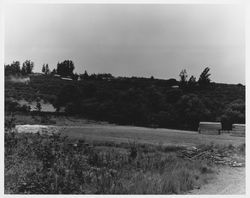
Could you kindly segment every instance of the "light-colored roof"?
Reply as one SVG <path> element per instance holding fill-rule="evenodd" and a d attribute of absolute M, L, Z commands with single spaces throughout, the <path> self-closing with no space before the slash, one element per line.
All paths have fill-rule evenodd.
<path fill-rule="evenodd" d="M 245 124 L 233 124 L 233 126 L 236 126 L 245 127 Z"/>
<path fill-rule="evenodd" d="M 219 122 L 201 122 L 198 124 L 222 124 Z"/>

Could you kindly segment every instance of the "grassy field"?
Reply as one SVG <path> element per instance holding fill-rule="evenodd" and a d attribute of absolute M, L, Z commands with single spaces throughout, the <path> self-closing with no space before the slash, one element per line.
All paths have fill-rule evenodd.
<path fill-rule="evenodd" d="M 104 141 L 125 142 L 136 140 L 137 142 L 144 143 L 154 144 L 173 145 L 192 146 L 202 144 L 209 144 L 211 143 L 223 145 L 228 145 L 230 144 L 235 145 L 239 145 L 245 142 L 245 137 L 234 137 L 229 134 L 215 135 L 208 135 L 198 134 L 198 132 L 190 131 L 184 131 L 168 129 L 155 129 L 139 127 L 123 126 L 116 126 L 94 125 L 93 124 L 88 126 L 80 126 L 64 127 L 61 131 L 62 134 L 71 137 L 69 138 L 83 139 Z"/>
<path fill-rule="evenodd" d="M 194 146 L 199 149 L 201 153 L 209 151 L 213 155 L 214 151 L 228 157 L 233 156 L 233 160 L 237 160 L 243 163 L 245 154 L 244 147 L 245 138 L 241 137 L 233 137 L 228 134 L 216 135 L 202 135 L 192 131 L 184 131 L 168 129 L 158 129 L 139 127 L 114 125 L 106 123 L 83 120 L 73 117 L 50 117 L 55 123 L 56 127 L 60 128 L 60 134 L 49 135 L 9 132 L 5 132 L 5 193 L 8 194 L 186 194 L 192 190 L 198 189 L 207 184 L 213 179 L 217 177 L 218 167 L 215 163 L 212 158 L 196 158 L 191 160 L 179 154 L 189 152 L 189 147 Z M 16 115 L 16 124 L 41 124 L 38 116 L 26 116 Z M 227 165 L 218 165 L 222 168 Z"/>
<path fill-rule="evenodd" d="M 191 160 L 179 155 L 181 152 L 188 151 L 185 147 L 181 147 L 177 145 L 172 146 L 156 145 L 149 145 L 136 142 L 120 143 L 110 143 L 103 141 L 89 141 L 82 139 L 77 141 L 55 134 L 51 136 L 38 134 L 22 133 L 19 134 L 15 133 L 5 133 L 5 194 L 185 194 L 194 189 L 199 189 L 204 185 L 209 184 L 210 180 L 215 179 L 218 168 L 210 158 L 196 158 Z M 222 155 L 230 151 L 230 155 L 237 155 L 244 159 L 244 147 L 225 146 L 217 145 L 200 145 L 196 147 L 203 152 L 210 150 L 216 151 Z"/>
<path fill-rule="evenodd" d="M 50 136 L 34 134 L 23 134 L 5 133 L 5 193 L 8 194 L 107 194 L 183 194 L 208 182 L 214 175 L 215 170 L 211 164 L 206 161 L 195 160 L 189 161 L 178 157 L 175 152 L 183 148 L 177 146 L 171 147 L 167 147 L 163 150 L 159 147 L 150 147 L 134 143 L 123 145 L 116 149 L 105 144 L 94 144 L 88 143 L 82 140 L 73 145 L 71 141 L 57 135 Z"/>
<path fill-rule="evenodd" d="M 246 142 L 244 137 L 235 137 L 228 134 L 224 133 L 220 135 L 206 135 L 200 134 L 196 131 L 188 131 L 169 129 L 160 129 L 140 127 L 128 126 L 122 126 L 111 124 L 106 123 L 108 122 L 98 122 L 90 120 L 85 120 L 77 117 L 73 117 L 59 116 L 58 117 L 52 116 L 50 119 L 54 125 L 61 128 L 60 132 L 64 135 L 74 139 L 83 139 L 99 141 L 111 141 L 120 143 L 121 142 L 136 141 L 142 143 L 154 144 L 173 145 L 194 146 L 194 145 L 215 143 L 213 144 L 227 145 L 231 144 L 236 146 Z M 16 124 L 42 124 L 40 116 L 35 116 L 16 114 L 15 119 Z"/>

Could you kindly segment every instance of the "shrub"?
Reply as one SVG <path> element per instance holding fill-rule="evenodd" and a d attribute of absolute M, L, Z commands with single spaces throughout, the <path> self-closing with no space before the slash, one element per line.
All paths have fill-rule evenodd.
<path fill-rule="evenodd" d="M 222 116 L 221 115 L 222 126 L 224 130 L 231 130 L 232 128 L 232 124 L 237 123 L 245 123 L 245 102 L 242 100 L 235 100 L 227 106 Z"/>

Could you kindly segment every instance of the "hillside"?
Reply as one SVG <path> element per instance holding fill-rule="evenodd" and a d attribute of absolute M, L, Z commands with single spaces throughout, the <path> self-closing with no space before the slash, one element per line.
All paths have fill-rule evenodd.
<path fill-rule="evenodd" d="M 30 76 L 30 83 L 17 83 L 5 78 L 5 112 L 14 111 L 9 108 L 12 104 L 10 99 L 20 100 L 23 99 L 29 101 L 43 100 L 53 104 L 58 110 L 62 107 L 66 107 L 66 113 L 70 115 L 77 114 L 87 118 L 98 120 L 103 120 L 115 123 L 143 126 L 159 127 L 197 130 L 199 121 L 218 121 L 222 120 L 225 126 L 231 122 L 245 123 L 245 86 L 225 84 L 211 83 L 210 88 L 202 88 L 195 86 L 191 88 L 175 88 L 180 83 L 174 79 L 164 80 L 149 78 L 138 78 L 134 77 L 130 78 L 92 79 L 77 81 L 73 81 L 63 80 L 58 77 L 47 75 L 41 75 L 37 76 Z"/>

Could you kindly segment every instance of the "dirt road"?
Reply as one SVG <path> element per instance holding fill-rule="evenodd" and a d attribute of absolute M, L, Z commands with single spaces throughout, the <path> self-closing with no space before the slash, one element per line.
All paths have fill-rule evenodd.
<path fill-rule="evenodd" d="M 189 194 L 216 195 L 220 194 L 223 195 L 236 195 L 241 195 L 246 193 L 245 174 L 245 168 L 242 167 L 240 168 L 223 167 L 218 170 L 218 175 L 207 184 L 203 185 L 200 189 L 196 189 L 190 192 Z"/>

